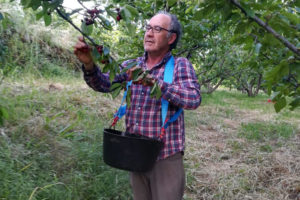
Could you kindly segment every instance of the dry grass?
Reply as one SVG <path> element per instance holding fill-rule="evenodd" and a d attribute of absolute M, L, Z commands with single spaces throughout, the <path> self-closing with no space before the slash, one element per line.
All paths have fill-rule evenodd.
<path fill-rule="evenodd" d="M 267 139 L 263 142 L 250 140 L 239 136 L 239 131 L 243 123 L 261 122 L 270 123 L 274 122 L 278 118 L 278 114 L 257 110 L 242 110 L 233 105 L 229 108 L 205 105 L 194 111 L 192 111 L 186 114 L 193 117 L 195 126 L 187 126 L 186 147 L 185 159 L 187 175 L 187 185 L 185 199 L 206 199 L 204 200 L 212 199 L 243 200 L 247 199 L 260 200 L 267 200 L 300 199 L 300 145 L 299 118 L 291 119 L 292 124 L 297 127 L 296 133 L 289 139 Z M 229 109 L 232 111 L 225 118 L 224 114 L 225 109 Z"/>

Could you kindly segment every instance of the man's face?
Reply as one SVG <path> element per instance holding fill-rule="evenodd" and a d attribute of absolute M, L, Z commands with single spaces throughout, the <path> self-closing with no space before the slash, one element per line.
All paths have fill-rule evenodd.
<path fill-rule="evenodd" d="M 167 36 L 169 32 L 165 30 L 161 30 L 158 34 L 153 29 L 149 29 L 151 30 L 145 32 L 144 39 L 144 49 L 149 53 L 163 53 L 168 51 L 169 49 L 170 41 L 168 37 Z M 156 26 L 169 30 L 169 28 L 171 20 L 169 16 L 163 14 L 159 14 L 151 18 L 150 22 L 148 23 L 152 28 Z"/>

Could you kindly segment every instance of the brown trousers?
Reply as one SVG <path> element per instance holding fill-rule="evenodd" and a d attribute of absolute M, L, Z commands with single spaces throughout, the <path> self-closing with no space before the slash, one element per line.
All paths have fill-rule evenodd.
<path fill-rule="evenodd" d="M 150 171 L 143 173 L 130 172 L 130 181 L 132 188 L 133 192 L 134 200 L 182 200 L 184 192 L 185 182 L 185 178 L 183 162 L 183 156 L 180 152 L 163 160 L 157 161 L 153 168 Z"/>

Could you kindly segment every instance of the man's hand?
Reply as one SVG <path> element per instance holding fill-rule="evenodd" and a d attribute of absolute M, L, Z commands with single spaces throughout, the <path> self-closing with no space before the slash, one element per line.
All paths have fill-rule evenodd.
<path fill-rule="evenodd" d="M 128 74 L 129 80 L 133 80 L 133 83 L 136 84 L 141 84 L 145 86 L 153 86 L 155 82 L 155 79 L 150 75 L 148 71 L 145 71 L 141 68 L 136 66 L 134 67 L 129 69 L 126 73 Z"/>
<path fill-rule="evenodd" d="M 74 47 L 74 53 L 77 57 L 79 60 L 79 61 L 83 63 L 86 70 L 92 70 L 94 66 L 93 60 L 91 54 L 91 47 L 86 44 L 83 37 L 81 36 L 80 36 L 75 46 Z"/>

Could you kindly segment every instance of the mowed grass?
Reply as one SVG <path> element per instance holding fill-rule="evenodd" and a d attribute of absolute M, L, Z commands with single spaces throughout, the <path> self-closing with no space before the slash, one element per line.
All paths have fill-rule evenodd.
<path fill-rule="evenodd" d="M 292 112 L 286 108 L 279 113 L 276 113 L 273 107 L 273 103 L 268 103 L 268 96 L 263 94 L 253 98 L 246 97 L 247 95 L 235 91 L 221 90 L 209 95 L 203 95 L 203 101 L 201 106 L 196 111 L 186 111 L 187 136 L 186 137 L 187 142 L 185 161 L 187 172 L 187 186 L 186 199 L 242 199 L 261 199 L 265 200 L 300 199 L 300 112 L 299 108 Z"/>
<path fill-rule="evenodd" d="M 18 82 L 12 81 L 7 79 L 0 87 L 1 104 L 8 114 L 0 131 L 0 199 L 10 200 L 39 199 L 59 199 L 63 200 L 72 199 L 131 199 L 131 192 L 128 180 L 128 173 L 111 168 L 103 163 L 102 154 L 102 133 L 103 127 L 107 127 L 113 112 L 117 106 L 109 96 L 104 96 L 94 92 L 84 84 L 82 79 L 64 80 L 58 83 L 40 79 L 36 80 L 31 79 Z"/>
<path fill-rule="evenodd" d="M 119 105 L 120 99 L 113 99 L 108 95 L 95 92 L 85 84 L 79 74 L 73 79 L 71 75 L 66 78 L 58 77 L 47 79 L 26 76 L 18 80 L 6 78 L 0 86 L 0 102 L 7 114 L 3 125 L 0 129 L 0 199 L 10 200 L 39 199 L 56 199 L 61 200 L 70 199 L 132 199 L 131 189 L 127 172 L 109 167 L 102 160 L 102 130 L 110 125 L 113 114 Z M 197 110 L 185 111 L 186 133 L 186 142 L 185 161 L 187 186 L 184 199 L 273 199 L 296 199 L 300 191 L 300 160 L 299 109 L 291 113 L 286 109 L 279 113 L 275 113 L 272 103 L 267 102 L 268 97 L 264 94 L 254 98 L 249 98 L 244 94 L 232 91 L 221 90 L 209 95 L 203 94 L 203 103 Z M 118 129 L 124 129 L 124 121 L 118 123 Z"/>

